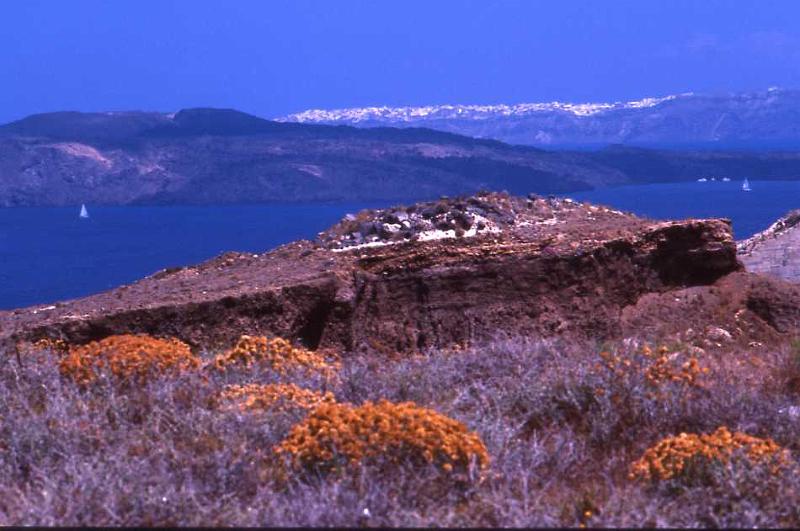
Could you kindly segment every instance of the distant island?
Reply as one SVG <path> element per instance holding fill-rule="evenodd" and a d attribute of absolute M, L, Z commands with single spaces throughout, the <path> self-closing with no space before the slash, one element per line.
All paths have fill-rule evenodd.
<path fill-rule="evenodd" d="M 28 206 L 98 204 L 215 204 L 375 200 L 398 201 L 418 200 L 482 190 L 504 190 L 514 193 L 561 194 L 600 187 L 663 182 L 692 181 L 711 174 L 737 179 L 797 179 L 800 175 L 800 152 L 653 150 L 613 145 L 597 151 L 549 151 L 421 128 L 365 128 L 270 121 L 230 109 L 188 109 L 173 113 L 135 112 L 82 113 L 64 112 L 35 115 L 0 126 L 0 206 Z"/>
<path fill-rule="evenodd" d="M 800 149 L 797 109 L 800 104 L 800 91 L 772 87 L 763 91 L 716 94 L 686 93 L 644 98 L 632 101 L 576 103 L 556 101 L 552 102 L 482 105 L 451 104 L 398 107 L 380 106 L 338 109 L 313 109 L 276 118 L 280 121 L 360 126 L 424 127 L 476 137 L 496 139 L 504 142 L 550 148 L 601 148 L 611 144 L 622 144 L 649 148 L 716 149 Z"/>

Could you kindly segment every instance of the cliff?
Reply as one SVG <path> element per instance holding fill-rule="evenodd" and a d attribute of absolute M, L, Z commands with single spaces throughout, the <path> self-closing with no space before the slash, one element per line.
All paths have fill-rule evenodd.
<path fill-rule="evenodd" d="M 750 272 L 760 273 L 792 281 L 800 281 L 800 233 L 797 228 L 800 223 L 800 210 L 794 210 L 782 217 L 765 230 L 737 244 L 737 249 L 742 261 Z"/>
<path fill-rule="evenodd" d="M 133 332 L 176 336 L 198 347 L 211 348 L 230 345 L 240 334 L 276 334 L 315 348 L 331 347 L 346 351 L 367 350 L 400 353 L 467 343 L 505 333 L 595 341 L 633 335 L 680 334 L 708 326 L 725 327 L 735 342 L 770 341 L 796 329 L 800 312 L 800 292 L 791 285 L 742 272 L 727 220 L 650 221 L 598 206 L 538 197 L 523 198 L 493 193 L 359 213 L 320 234 L 316 242 L 298 241 L 261 255 L 230 253 L 196 266 L 164 271 L 130 285 L 85 298 L 47 306 L 0 312 L 0 334 L 8 340 L 60 337 L 77 344 L 116 333 Z"/>
<path fill-rule="evenodd" d="M 659 147 L 691 146 L 712 149 L 732 148 L 797 149 L 800 144 L 800 132 L 797 127 L 796 109 L 800 100 L 800 91 L 774 88 L 763 91 L 721 94 L 684 93 L 625 102 L 573 103 L 562 102 L 485 105 L 465 105 L 451 104 L 416 107 L 373 107 L 330 110 L 314 109 L 279 118 L 286 121 L 308 123 L 347 124 L 365 127 L 385 126 L 402 127 L 424 127 L 466 135 L 500 140 L 505 142 L 543 147 L 600 147 L 613 144 Z"/>
<path fill-rule="evenodd" d="M 725 175 L 731 178 L 794 179 L 800 172 L 800 153 L 661 151 L 616 147 L 595 151 L 548 151 L 420 128 L 369 128 L 273 122 L 232 110 L 214 109 L 190 109 L 168 114 L 135 112 L 99 113 L 55 113 L 33 116 L 0 127 L 0 206 L 107 204 L 221 204 L 284 201 L 416 201 L 446 194 L 473 193 L 483 189 L 503 190 L 522 195 L 529 193 L 559 194 L 605 186 L 659 182 L 693 181 L 702 176 Z"/>

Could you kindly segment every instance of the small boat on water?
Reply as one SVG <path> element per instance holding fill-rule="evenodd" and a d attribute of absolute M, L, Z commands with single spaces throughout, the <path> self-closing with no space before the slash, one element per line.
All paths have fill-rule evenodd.
<path fill-rule="evenodd" d="M 702 178 L 697 179 L 697 182 L 707 182 L 707 178 L 704 177 Z"/>
<path fill-rule="evenodd" d="M 730 182 L 731 179 L 727 177 L 723 177 L 722 180 L 724 182 Z"/>
<path fill-rule="evenodd" d="M 742 185 L 742 190 L 745 191 L 751 191 L 750 183 L 749 182 L 747 178 L 746 177 Z"/>
<path fill-rule="evenodd" d="M 82 204 L 79 216 L 79 218 L 84 219 L 88 219 L 89 215 L 87 210 L 85 204 Z"/>

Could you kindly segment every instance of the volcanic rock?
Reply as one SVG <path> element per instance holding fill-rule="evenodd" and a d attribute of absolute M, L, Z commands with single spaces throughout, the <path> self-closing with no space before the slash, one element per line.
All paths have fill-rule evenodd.
<path fill-rule="evenodd" d="M 778 220 L 765 230 L 738 244 L 737 249 L 739 255 L 747 270 L 793 281 L 800 281 L 800 210 L 793 210 Z"/>
<path fill-rule="evenodd" d="M 519 198 L 500 193 L 487 193 L 476 197 L 448 199 L 406 208 L 361 212 L 320 234 L 317 242 L 298 241 L 259 255 L 233 253 L 195 266 L 161 272 L 128 286 L 56 305 L 0 312 L 0 336 L 13 341 L 52 337 L 79 344 L 121 332 L 176 336 L 200 349 L 230 346 L 241 334 L 279 335 L 313 348 L 332 347 L 344 351 L 378 350 L 384 352 L 405 353 L 486 339 L 502 334 L 571 338 L 590 341 L 676 332 L 712 325 L 730 330 L 734 341 L 769 341 L 793 332 L 800 322 L 800 289 L 780 281 L 741 272 L 729 221 L 716 219 L 656 222 L 606 208 L 567 200 Z M 363 224 L 398 215 L 406 212 L 413 238 L 396 240 L 373 233 L 365 243 L 353 237 Z M 472 213 L 483 225 L 475 224 L 458 239 L 453 231 L 435 230 L 437 219 L 481 204 L 484 214 Z"/>

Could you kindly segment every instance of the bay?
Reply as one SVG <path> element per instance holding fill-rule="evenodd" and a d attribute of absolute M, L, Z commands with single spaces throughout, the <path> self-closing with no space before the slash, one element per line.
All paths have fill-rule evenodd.
<path fill-rule="evenodd" d="M 84 296 L 132 282 L 165 268 L 195 264 L 227 251 L 263 252 L 296 239 L 311 239 L 347 214 L 366 208 L 385 207 L 388 203 L 365 203 L 248 205 L 244 206 L 132 206 L 116 207 L 87 205 L 91 217 L 87 220 L 78 219 L 79 206 L 67 208 L 0 208 L 0 309 L 8 309 Z M 654 219 L 672 219 L 725 217 L 732 220 L 735 237 L 741 240 L 763 229 L 790 210 L 800 207 L 800 181 L 751 181 L 752 191 L 743 193 L 740 182 L 707 181 L 608 188 L 568 194 L 573 199 L 604 205 Z"/>
<path fill-rule="evenodd" d="M 8 309 L 84 296 L 132 282 L 165 268 L 195 264 L 227 251 L 262 252 L 297 239 L 311 239 L 350 212 L 387 205 L 358 203 L 321 204 L 317 203 L 232 206 L 88 206 L 90 219 L 78 219 L 80 207 L 0 208 L 0 309 Z"/>
<path fill-rule="evenodd" d="M 745 239 L 764 229 L 792 209 L 800 208 L 800 181 L 750 181 L 752 191 L 742 192 L 742 183 L 737 181 L 718 181 L 658 184 L 606 188 L 569 194 L 572 199 L 611 206 L 617 209 L 653 219 L 727 218 L 732 221 L 735 239 Z"/>

